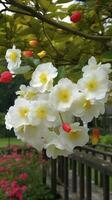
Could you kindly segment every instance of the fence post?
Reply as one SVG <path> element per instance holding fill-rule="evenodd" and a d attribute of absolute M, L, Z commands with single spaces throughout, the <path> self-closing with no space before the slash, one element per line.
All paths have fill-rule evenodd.
<path fill-rule="evenodd" d="M 98 171 L 96 170 L 94 170 L 94 175 L 95 185 L 98 185 Z"/>
<path fill-rule="evenodd" d="M 91 168 L 87 166 L 86 169 L 86 198 L 87 200 L 91 200 L 91 195 L 92 197 L 91 192 Z"/>
<path fill-rule="evenodd" d="M 85 186 L 84 181 L 84 164 L 80 163 L 79 167 L 80 165 L 80 169 L 79 182 L 79 190 L 80 196 L 80 200 L 83 200 L 84 198 L 84 184 Z"/>
<path fill-rule="evenodd" d="M 76 193 L 77 191 L 77 164 L 76 160 L 73 160 L 72 158 L 72 191 Z"/>
<path fill-rule="evenodd" d="M 109 176 L 104 174 L 103 175 L 103 200 L 109 200 L 110 199 L 109 196 Z"/>
<path fill-rule="evenodd" d="M 68 158 L 64 158 L 64 200 L 68 200 L 69 198 L 69 190 L 68 185 L 69 187 L 68 174 Z"/>
<path fill-rule="evenodd" d="M 56 179 L 56 159 L 51 159 L 51 189 L 54 194 L 55 196 L 56 194 L 56 185 L 57 187 Z"/>
<path fill-rule="evenodd" d="M 63 183 L 64 179 L 64 169 L 63 171 L 64 167 L 64 157 L 62 156 L 61 155 L 58 159 L 58 177 Z"/>

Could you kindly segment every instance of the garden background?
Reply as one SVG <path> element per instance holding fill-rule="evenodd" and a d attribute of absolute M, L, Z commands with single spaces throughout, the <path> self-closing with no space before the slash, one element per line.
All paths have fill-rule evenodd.
<path fill-rule="evenodd" d="M 20 0 L 0 0 L 0 73 L 1 73 L 7 70 L 7 64 L 5 58 L 6 50 L 10 48 L 15 44 L 17 48 L 21 49 L 23 52 L 29 51 L 33 53 L 33 56 L 24 56 L 24 52 L 22 56 L 24 62 L 24 66 L 30 65 L 30 70 L 23 71 L 23 74 L 19 74 L 9 83 L 0 83 L 0 146 L 4 146 L 3 140 L 9 145 L 12 140 L 8 138 L 14 137 L 13 131 L 7 131 L 4 124 L 4 117 L 9 107 L 13 104 L 16 97 L 15 91 L 16 92 L 21 84 L 27 84 L 31 78 L 32 73 L 39 63 L 52 62 L 58 69 L 59 73 L 57 81 L 63 77 L 67 77 L 76 82 L 82 75 L 81 68 L 86 65 L 88 60 L 91 56 L 95 56 L 98 62 L 107 63 L 112 63 L 112 4 L 111 0 L 85 0 L 81 1 L 79 0 L 75 1 L 67 0 Z M 106 113 L 104 116 L 100 116 L 98 120 L 94 120 L 89 124 L 90 128 L 94 126 L 100 128 L 101 133 L 104 137 L 101 136 L 99 142 L 108 144 L 112 144 L 112 96 L 109 96 L 108 100 Z M 70 17 L 74 12 L 78 12 L 80 19 L 76 19 L 76 22 L 73 22 Z M 36 40 L 38 44 L 33 47 L 29 42 L 32 40 Z M 110 78 L 112 81 L 112 74 L 110 74 Z M 23 169 L 21 173 L 25 173 Z M 34 200 L 30 196 L 29 199 Z M 52 196 L 47 199 L 53 198 Z M 7 139 L 1 139 L 5 137 Z M 23 198 L 19 196 L 18 198 Z M 27 169 L 26 165 L 25 169 Z"/>

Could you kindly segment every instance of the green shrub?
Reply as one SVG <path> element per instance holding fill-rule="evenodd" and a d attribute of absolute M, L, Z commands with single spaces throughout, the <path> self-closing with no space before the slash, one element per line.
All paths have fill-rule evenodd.
<path fill-rule="evenodd" d="M 14 146 L 12 150 L 11 154 L 5 154 L 5 158 L 4 160 L 4 155 L 1 155 L 0 160 L 0 199 L 3 200 L 15 199 L 34 200 L 52 200 L 56 199 L 52 192 L 50 190 L 47 186 L 43 184 L 42 179 L 42 168 L 43 162 L 39 157 L 37 153 L 33 148 L 28 148 L 27 146 L 27 151 L 20 154 L 18 154 L 18 150 L 20 150 L 20 147 Z M 47 165 L 49 163 L 44 162 L 44 165 Z M 22 150 L 23 151 L 24 150 L 24 146 Z"/>
<path fill-rule="evenodd" d="M 101 137 L 100 142 L 100 143 L 105 144 L 111 144 L 112 146 L 112 135 L 108 134 L 106 135 Z"/>

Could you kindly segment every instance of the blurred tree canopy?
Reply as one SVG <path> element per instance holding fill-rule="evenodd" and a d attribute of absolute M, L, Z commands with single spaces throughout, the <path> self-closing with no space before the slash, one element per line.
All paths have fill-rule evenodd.
<path fill-rule="evenodd" d="M 79 0 L 75 1 L 71 0 L 0 0 L 0 66 L 0 72 L 6 70 L 6 66 L 5 55 L 7 49 L 12 47 L 13 43 L 14 44 L 23 51 L 26 50 L 34 50 L 34 57 L 36 62 L 45 62 L 50 61 L 58 68 L 59 72 L 59 78 L 66 76 L 75 82 L 82 76 L 81 72 L 81 68 L 86 64 L 88 59 L 92 56 L 95 56 L 98 62 L 108 63 L 108 62 L 112 63 L 112 0 Z M 64 20 L 68 15 L 68 20 L 74 11 L 79 11 L 81 15 L 81 19 L 78 23 L 69 22 Z M 7 90 L 7 94 L 9 94 L 11 90 L 10 87 L 18 89 L 14 82 L 6 86 L 0 85 L 2 89 L 0 93 L 0 97 L 5 95 L 4 90 Z M 33 39 L 39 40 L 39 44 L 34 48 L 29 45 L 29 41 Z M 48 53 L 44 58 L 40 59 L 36 54 L 43 50 L 44 50 Z M 29 73 L 24 76 L 28 79 L 32 75 Z M 15 80 L 17 85 L 21 82 L 19 78 Z M 7 11 L 13 12 L 10 16 Z M 27 60 L 32 64 L 32 59 Z M 63 5 L 67 5 L 66 7 Z"/>
<path fill-rule="evenodd" d="M 36 39 L 40 42 L 36 49 L 33 48 L 34 56 L 37 57 L 37 53 L 44 49 L 47 53 L 47 57 L 42 60 L 42 62 L 51 61 L 58 67 L 64 67 L 63 72 L 65 68 L 65 74 L 76 80 L 80 77 L 80 69 L 87 61 L 92 55 L 96 57 L 98 61 L 107 62 L 112 62 L 112 0 L 84 0 L 86 1 L 59 0 L 55 1 L 51 0 L 0 0 L 1 5 L 3 5 L 3 9 L 1 9 L 0 20 L 0 53 L 4 56 L 7 48 L 11 48 L 14 43 L 18 48 L 21 48 L 23 50 L 27 49 L 31 49 L 28 42 L 32 39 Z M 73 11 L 79 11 L 82 17 L 80 21 L 76 23 L 68 23 L 62 20 L 66 17 L 71 15 Z M 10 16 L 5 11 L 10 11 L 14 14 Z M 72 4 L 65 7 L 64 8 L 64 4 L 72 2 Z"/>

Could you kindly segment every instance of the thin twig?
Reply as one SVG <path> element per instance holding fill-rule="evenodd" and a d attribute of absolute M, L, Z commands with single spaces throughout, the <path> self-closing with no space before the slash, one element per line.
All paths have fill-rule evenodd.
<path fill-rule="evenodd" d="M 61 55 L 60 54 L 57 50 L 52 43 L 52 42 L 49 37 L 47 33 L 46 32 L 44 25 L 44 23 L 42 23 L 42 26 L 44 34 L 51 46 L 56 53 L 57 55 Z"/>

